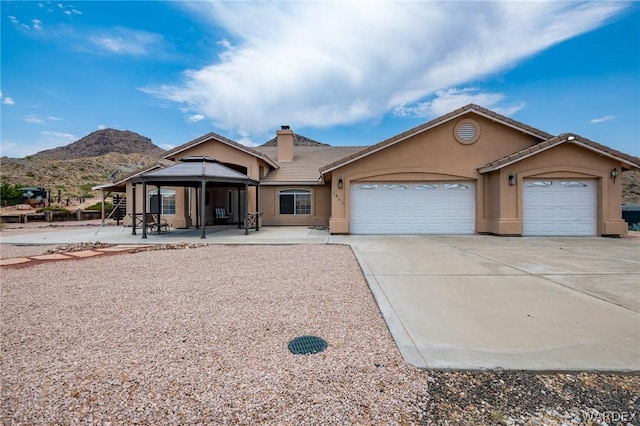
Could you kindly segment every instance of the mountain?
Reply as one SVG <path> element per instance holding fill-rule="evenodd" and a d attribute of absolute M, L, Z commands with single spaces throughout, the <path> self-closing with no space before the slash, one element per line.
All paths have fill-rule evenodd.
<path fill-rule="evenodd" d="M 94 132 L 67 146 L 41 152 L 25 158 L 17 158 L 1 157 L 0 182 L 25 186 L 44 187 L 56 193 L 59 189 L 64 197 L 97 196 L 99 192 L 87 191 L 86 187 L 109 182 L 114 176 L 119 177 L 159 161 L 164 151 L 152 143 L 150 139 L 133 132 L 107 129 Z M 640 171 L 627 171 L 622 174 L 622 204 L 640 204 Z M 297 134 L 294 142 L 296 146 L 322 146 L 326 145 Z M 276 138 L 267 142 L 262 146 L 276 146 Z"/>
<path fill-rule="evenodd" d="M 318 142 L 314 140 L 298 134 L 294 134 L 294 146 L 330 146 L 330 145 Z M 277 146 L 277 137 L 274 137 L 262 145 L 262 147 L 273 147 Z"/>
<path fill-rule="evenodd" d="M 55 194 L 59 191 L 64 198 L 99 196 L 99 192 L 90 191 L 90 187 L 110 182 L 112 177 L 120 177 L 138 169 L 158 162 L 160 157 L 136 153 L 128 154 L 111 153 L 100 156 L 65 160 L 50 160 L 39 158 L 17 158 L 1 157 L 0 181 L 22 187 L 43 187 Z"/>
<path fill-rule="evenodd" d="M 146 166 L 157 163 L 165 151 L 152 143 L 150 139 L 133 132 L 110 129 L 96 131 L 66 146 L 43 151 L 25 158 L 17 158 L 1 157 L 0 182 L 23 186 L 44 187 L 53 194 L 60 192 L 63 198 L 86 197 L 97 196 L 98 192 L 90 191 L 90 187 L 109 182 L 115 177 L 119 177 Z"/>
<path fill-rule="evenodd" d="M 640 205 L 640 170 L 633 170 L 631 171 L 627 171 L 622 174 L 622 200 L 623 204 Z"/>
<path fill-rule="evenodd" d="M 94 132 L 68 145 L 39 152 L 29 158 L 44 160 L 66 160 L 95 157 L 111 153 L 128 154 L 140 154 L 160 157 L 164 150 L 153 144 L 150 139 L 134 132 L 111 129 L 102 129 Z"/>

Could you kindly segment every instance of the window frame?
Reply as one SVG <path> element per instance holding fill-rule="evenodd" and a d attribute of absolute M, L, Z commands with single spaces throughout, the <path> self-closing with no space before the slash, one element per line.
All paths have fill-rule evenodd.
<path fill-rule="evenodd" d="M 167 189 L 164 188 L 160 189 L 161 203 L 161 208 L 160 215 L 176 215 L 176 197 L 177 191 L 173 189 Z M 151 209 L 151 204 L 150 204 L 152 196 L 158 195 L 158 189 L 153 189 L 149 191 L 148 190 L 147 203 L 150 211 Z M 165 199 L 167 201 L 165 204 Z"/>
<path fill-rule="evenodd" d="M 278 210 L 278 215 L 285 216 L 312 216 L 313 212 L 313 191 L 309 189 L 299 188 L 286 188 L 277 190 Z M 282 210 L 283 205 L 282 200 L 282 195 L 287 196 L 292 196 L 293 200 L 292 203 L 293 213 L 283 213 Z M 308 212 L 306 212 L 307 209 L 298 209 L 304 206 L 298 202 L 298 197 L 304 197 L 304 195 L 308 197 Z"/>

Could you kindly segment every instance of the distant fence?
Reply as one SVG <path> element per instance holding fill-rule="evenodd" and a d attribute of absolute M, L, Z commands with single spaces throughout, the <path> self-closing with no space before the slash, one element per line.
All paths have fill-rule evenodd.
<path fill-rule="evenodd" d="M 122 197 L 116 194 L 113 198 L 113 204 L 114 208 L 112 217 L 116 220 L 118 226 L 122 220 L 126 217 L 126 197 Z"/>

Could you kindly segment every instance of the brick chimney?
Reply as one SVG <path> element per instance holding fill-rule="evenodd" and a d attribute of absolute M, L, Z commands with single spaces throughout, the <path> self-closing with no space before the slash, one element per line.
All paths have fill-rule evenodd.
<path fill-rule="evenodd" d="M 277 162 L 290 162 L 293 160 L 294 152 L 294 133 L 288 125 L 283 125 L 280 130 L 276 131 L 277 139 L 277 156 L 278 154 Z"/>

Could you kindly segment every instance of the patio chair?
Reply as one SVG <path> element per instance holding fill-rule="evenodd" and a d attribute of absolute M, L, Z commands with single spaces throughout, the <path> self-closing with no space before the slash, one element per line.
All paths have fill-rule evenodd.
<path fill-rule="evenodd" d="M 169 224 L 166 220 L 162 218 L 158 222 L 158 215 L 151 213 L 146 213 L 146 223 L 147 227 L 151 232 L 162 233 L 169 232 L 170 228 Z"/>
<path fill-rule="evenodd" d="M 220 222 L 223 223 L 230 219 L 230 217 L 224 208 L 215 208 L 215 219 L 216 223 Z"/>

